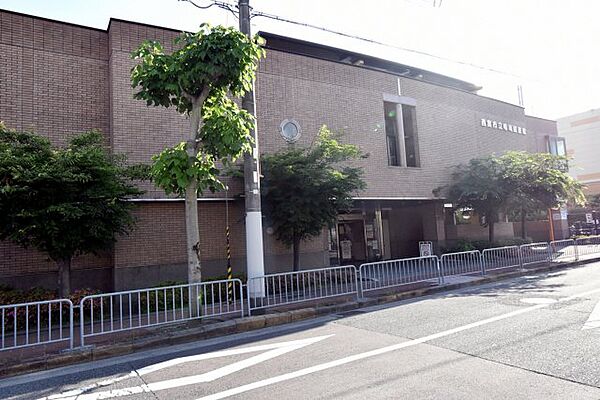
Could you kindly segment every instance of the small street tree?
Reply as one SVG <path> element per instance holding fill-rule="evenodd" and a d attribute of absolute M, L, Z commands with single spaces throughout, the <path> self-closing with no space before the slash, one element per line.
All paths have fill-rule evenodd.
<path fill-rule="evenodd" d="M 345 164 L 344 162 L 362 157 L 358 146 L 338 143 L 334 134 L 324 125 L 313 143 L 309 148 L 291 148 L 274 154 L 262 156 L 263 190 L 263 204 L 265 212 L 273 225 L 276 238 L 293 249 L 293 271 L 299 271 L 300 245 L 302 241 L 320 235 L 324 226 L 334 223 L 339 213 L 349 209 L 352 204 L 352 195 L 359 190 L 364 189 L 366 185 L 362 178 L 362 169 Z"/>
<path fill-rule="evenodd" d="M 578 205 L 586 203 L 582 185 L 568 174 L 568 161 L 566 157 L 555 156 L 548 153 L 533 153 L 510 151 L 499 157 L 493 156 L 471 160 L 468 164 L 458 166 L 452 175 L 451 182 L 448 186 L 436 189 L 435 194 L 443 194 L 459 208 L 471 208 L 484 217 L 489 230 L 489 241 L 494 243 L 494 223 L 497 222 L 498 213 L 508 207 L 519 208 L 521 213 L 522 235 L 525 231 L 525 213 L 553 208 L 569 202 Z"/>
<path fill-rule="evenodd" d="M 434 194 L 444 196 L 453 203 L 456 208 L 467 208 L 472 209 L 479 215 L 485 217 L 485 224 L 488 228 L 488 239 L 491 244 L 495 241 L 494 225 L 498 220 L 498 215 L 508 201 L 510 193 L 508 192 L 502 177 L 501 165 L 496 157 L 490 157 L 471 159 L 467 165 L 459 165 L 452 174 L 450 185 L 434 190 Z"/>
<path fill-rule="evenodd" d="M 185 198 L 185 208 L 188 270 L 188 282 L 201 282 L 200 239 L 198 220 L 197 195 L 207 189 L 214 191 L 224 188 L 218 177 L 220 172 L 216 163 L 229 164 L 249 150 L 252 138 L 250 132 L 254 125 L 254 118 L 248 113 L 240 108 L 226 95 L 241 96 L 251 89 L 258 60 L 264 56 L 264 50 L 259 46 L 258 37 L 251 39 L 235 29 L 220 26 L 212 27 L 203 23 L 197 33 L 183 33 L 175 42 L 176 50 L 166 55 L 161 43 L 146 41 L 132 55 L 139 62 L 132 70 L 131 76 L 132 86 L 138 90 L 133 97 L 146 101 L 148 106 L 175 107 L 177 111 L 189 117 L 190 127 L 187 140 L 165 150 L 153 158 L 154 162 L 151 172 L 153 181 L 168 194 L 174 193 Z"/>
<path fill-rule="evenodd" d="M 18 132 L 0 125 L 0 240 L 8 240 L 24 247 L 32 247 L 46 253 L 58 266 L 58 287 L 61 298 L 70 294 L 70 272 L 72 259 L 77 255 L 96 252 L 110 248 L 118 235 L 125 234 L 131 229 L 134 221 L 130 213 L 132 203 L 126 200 L 141 193 L 126 179 L 127 171 L 122 165 L 122 159 L 110 156 L 103 146 L 102 134 L 94 131 L 82 134 L 72 139 L 67 148 L 53 148 L 47 139 L 32 133 Z"/>
<path fill-rule="evenodd" d="M 583 192 L 583 185 L 568 174 L 568 158 L 547 153 L 532 153 L 511 151 L 498 158 L 501 168 L 504 185 L 510 193 L 511 204 L 521 209 L 521 231 L 524 239 L 526 235 L 525 228 L 526 213 L 531 212 L 550 209 L 568 203 L 575 205 L 585 205 L 585 196 Z"/>

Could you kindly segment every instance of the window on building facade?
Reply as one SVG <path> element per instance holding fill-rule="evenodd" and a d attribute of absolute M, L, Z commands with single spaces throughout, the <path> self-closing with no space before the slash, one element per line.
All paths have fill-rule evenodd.
<path fill-rule="evenodd" d="M 406 159 L 406 167 L 419 167 L 420 165 L 419 161 L 416 118 L 416 108 L 413 106 L 406 105 L 402 105 L 403 126 L 405 143 Z"/>
<path fill-rule="evenodd" d="M 300 138 L 301 134 L 300 126 L 298 122 L 292 119 L 285 119 L 280 125 L 280 134 L 287 142 L 292 143 L 296 142 Z"/>
<path fill-rule="evenodd" d="M 567 155 L 566 148 L 566 144 L 565 139 L 561 137 L 549 136 L 548 137 L 548 152 L 551 154 L 559 156 L 565 156 Z"/>
<path fill-rule="evenodd" d="M 399 157 L 398 138 L 397 110 L 396 104 L 387 102 L 384 103 L 385 119 L 385 127 L 388 156 L 388 164 L 392 166 L 399 166 L 401 165 Z"/>
<path fill-rule="evenodd" d="M 394 102 L 384 102 L 385 124 L 386 139 L 388 155 L 388 164 L 392 166 L 420 167 L 418 147 L 418 141 L 416 119 L 416 108 L 411 105 L 392 103 Z"/>

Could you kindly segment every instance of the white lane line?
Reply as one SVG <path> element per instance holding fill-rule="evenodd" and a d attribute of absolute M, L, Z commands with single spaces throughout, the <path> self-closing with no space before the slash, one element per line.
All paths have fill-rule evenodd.
<path fill-rule="evenodd" d="M 215 358 L 249 353 L 296 346 L 302 347 L 322 340 L 330 337 L 334 335 L 326 335 L 313 338 L 296 340 L 256 346 L 237 349 L 225 350 L 209 353 L 177 358 L 141 368 L 136 372 L 141 376 L 163 369 L 185 363 L 189 362 L 200 361 Z"/>
<path fill-rule="evenodd" d="M 237 349 L 227 350 L 192 356 L 182 357 L 145 367 L 137 371 L 133 371 L 127 375 L 102 381 L 92 385 L 39 399 L 40 400 L 96 400 L 113 398 L 154 391 L 158 391 L 205 382 L 209 382 L 284 354 L 328 338 L 334 335 L 326 335 L 317 337 Z M 144 375 L 163 369 L 185 363 L 248 353 L 258 351 L 266 351 L 263 353 L 231 364 L 203 374 L 162 381 L 120 389 L 93 393 L 86 393 L 95 389 L 113 384 L 128 378 Z"/>
<path fill-rule="evenodd" d="M 321 371 L 364 359 L 420 344 L 457 333 L 530 312 L 550 306 L 550 304 L 539 304 L 511 312 L 448 330 L 405 342 L 358 354 L 310 367 L 252 383 L 244 385 L 200 398 L 196 400 L 217 400 L 247 392 L 259 388 L 304 376 Z M 600 288 L 578 294 L 558 300 L 558 303 L 570 301 L 574 299 L 600 292 Z"/>
<path fill-rule="evenodd" d="M 596 328 L 600 328 L 600 301 L 599 301 L 594 308 L 588 319 L 582 328 L 584 330 L 592 329 Z"/>

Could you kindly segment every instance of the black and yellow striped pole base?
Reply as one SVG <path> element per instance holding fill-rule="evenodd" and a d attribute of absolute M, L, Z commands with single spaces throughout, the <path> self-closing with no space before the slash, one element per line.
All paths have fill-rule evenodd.
<path fill-rule="evenodd" d="M 226 228 L 226 241 L 227 263 L 227 278 L 228 282 L 227 286 L 228 294 L 229 303 L 233 302 L 233 282 L 230 280 L 233 279 L 231 260 L 230 237 L 230 230 L 228 225 Z"/>

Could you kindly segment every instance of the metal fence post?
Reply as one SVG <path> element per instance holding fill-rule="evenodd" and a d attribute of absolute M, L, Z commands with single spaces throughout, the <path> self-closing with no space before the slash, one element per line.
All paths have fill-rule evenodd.
<path fill-rule="evenodd" d="M 524 268 L 522 252 L 522 245 L 518 247 L 518 251 L 519 267 L 522 271 Z"/>
<path fill-rule="evenodd" d="M 241 281 L 242 280 L 239 280 L 240 292 L 240 302 L 241 316 L 243 319 L 244 315 L 244 302 L 243 289 L 243 285 Z"/>
<path fill-rule="evenodd" d="M 355 282 L 357 294 L 357 300 L 363 299 L 362 298 L 362 275 L 360 280 L 359 275 L 361 274 L 360 265 L 358 270 L 357 271 L 356 266 L 354 266 Z"/>
<path fill-rule="evenodd" d="M 364 298 L 364 289 L 363 284 L 364 286 L 363 268 L 362 263 L 359 267 L 358 271 L 358 275 L 359 283 L 358 281 L 357 291 L 361 292 L 360 293 L 360 297 L 363 298 Z"/>
<path fill-rule="evenodd" d="M 73 303 L 69 299 L 69 310 L 70 308 L 69 315 L 69 333 L 70 337 L 69 342 L 70 350 L 73 350 L 74 346 L 74 307 Z"/>
<path fill-rule="evenodd" d="M 578 239 L 576 239 L 575 238 L 574 243 L 575 261 L 579 261 L 579 252 L 578 243 Z"/>
<path fill-rule="evenodd" d="M 80 300 L 79 306 L 80 318 L 80 347 L 84 347 L 84 302 L 86 298 L 84 296 L 84 298 Z M 93 323 L 93 321 L 90 322 Z"/>
<path fill-rule="evenodd" d="M 251 309 L 250 290 L 250 285 L 251 279 L 249 278 L 247 279 L 246 290 L 246 296 L 247 308 L 248 316 L 251 316 Z"/>
<path fill-rule="evenodd" d="M 480 260 L 481 264 L 482 276 L 485 276 L 486 274 L 486 263 L 485 252 L 485 248 L 484 250 L 480 252 Z"/>
<path fill-rule="evenodd" d="M 438 278 L 439 285 L 445 284 L 444 283 L 444 276 L 442 268 L 442 264 L 440 259 L 439 256 L 436 256 L 436 264 L 438 272 L 439 277 Z"/>

